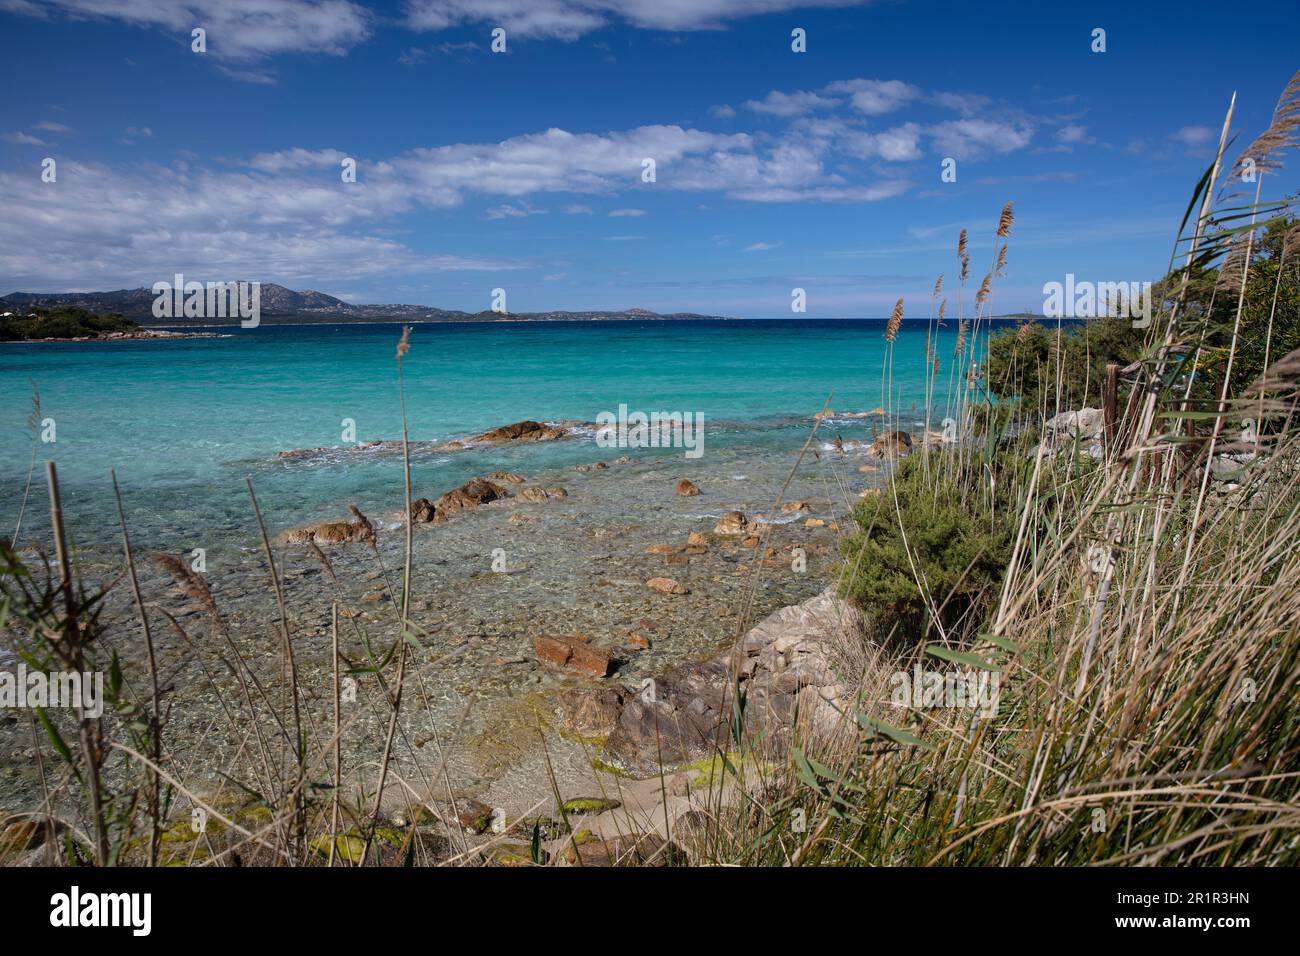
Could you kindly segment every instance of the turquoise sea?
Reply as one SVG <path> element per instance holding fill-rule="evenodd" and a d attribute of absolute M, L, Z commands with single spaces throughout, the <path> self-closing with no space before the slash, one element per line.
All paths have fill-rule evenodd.
<path fill-rule="evenodd" d="M 144 547 L 184 549 L 200 530 L 209 541 L 248 542 L 254 531 L 244 477 L 251 477 L 271 529 L 342 515 L 348 503 L 383 512 L 402 500 L 401 459 L 382 454 L 324 453 L 298 462 L 276 459 L 281 450 L 343 446 L 343 419 L 355 421 L 357 441 L 401 438 L 395 348 L 402 327 L 388 324 L 267 325 L 252 330 L 222 329 L 226 337 L 167 341 L 0 344 L 0 533 L 10 534 L 21 505 L 33 449 L 31 386 L 39 388 L 42 417 L 55 419 L 56 441 L 37 444 L 37 469 L 19 543 L 46 533 L 48 508 L 40 462 L 51 457 L 58 465 L 66 512 L 79 545 L 110 546 L 118 533 L 108 471 L 116 470 L 134 536 Z M 703 413 L 706 439 L 701 466 L 735 470 L 738 462 L 797 451 L 827 399 L 836 411 L 863 411 L 887 404 L 881 388 L 886 352 L 883 319 L 428 324 L 415 326 L 404 370 L 411 440 L 442 442 L 522 419 L 591 421 L 626 404 L 630 410 Z M 430 497 L 498 467 L 533 475 L 617 455 L 588 438 L 463 455 L 422 452 L 413 464 L 415 494 Z M 892 403 L 903 427 L 923 416 L 926 321 L 906 322 L 894 346 Z M 952 360 L 956 322 L 938 331 L 939 417 Z M 870 440 L 872 420 L 836 420 L 821 434 Z M 638 454 L 682 455 L 678 450 L 646 450 Z"/>

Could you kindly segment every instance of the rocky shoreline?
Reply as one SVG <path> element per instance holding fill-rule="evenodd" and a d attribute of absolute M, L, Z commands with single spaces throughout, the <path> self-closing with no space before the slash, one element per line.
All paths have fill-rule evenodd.
<path fill-rule="evenodd" d="M 843 515 L 853 504 L 842 496 L 844 479 L 879 485 L 898 439 L 854 452 L 879 463 L 857 471 L 842 454 L 811 462 L 787 501 L 774 508 L 767 492 L 719 472 L 688 471 L 683 458 L 623 456 L 529 477 L 499 469 L 412 503 L 415 549 L 410 626 L 420 698 L 404 712 L 393 774 L 419 784 L 421 806 L 447 799 L 436 780 L 449 780 L 454 802 L 479 801 L 514 819 L 550 802 L 550 776 L 567 797 L 614 789 L 640 792 L 636 776 L 657 775 L 660 753 L 690 787 L 700 760 L 709 760 L 736 681 L 747 690 L 746 728 L 773 740 L 789 739 L 798 713 L 801 732 L 829 732 L 847 705 L 834 641 L 814 632 L 848 612 L 826 593 Z M 278 533 L 275 547 L 308 720 L 321 727 L 331 721 L 330 605 L 339 603 L 340 653 L 356 680 L 356 703 L 346 708 L 342 745 L 347 772 L 373 758 L 388 718 L 381 685 L 366 670 L 371 640 L 387 641 L 399 615 L 402 511 L 371 517 L 353 508 L 349 516 Z M 182 755 L 199 790 L 212 785 L 219 771 L 237 779 L 249 769 L 241 728 L 226 726 L 221 700 L 237 693 L 212 630 L 211 614 L 174 579 L 150 567 L 141 577 L 145 601 L 166 608 L 188 635 L 183 641 L 166 628 L 155 637 L 172 705 L 168 748 Z M 251 549 L 241 569 L 210 578 L 212 595 L 233 645 L 274 685 L 275 617 L 263 559 Z M 13 757 L 0 770 L 0 807 L 20 806 L 37 792 L 26 725 L 17 720 L 0 723 L 0 742 Z M 139 637 L 130 597 L 119 587 L 110 592 L 104 616 L 128 680 L 143 679 Z M 470 447 L 566 440 L 577 426 L 523 421 L 470 437 Z M 396 790 L 386 814 L 408 813 L 409 790 Z M 109 564 L 96 570 L 107 582 L 121 569 Z"/>

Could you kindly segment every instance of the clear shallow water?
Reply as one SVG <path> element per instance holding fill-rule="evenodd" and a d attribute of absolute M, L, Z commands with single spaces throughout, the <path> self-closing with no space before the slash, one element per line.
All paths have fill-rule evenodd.
<path fill-rule="evenodd" d="M 116 470 L 134 537 L 143 547 L 183 549 L 199 538 L 213 548 L 251 540 L 253 525 L 244 479 L 251 476 L 271 530 L 342 514 L 348 502 L 383 515 L 400 506 L 403 485 L 399 458 L 353 452 L 299 463 L 276 460 L 278 451 L 341 444 L 342 419 L 354 419 L 358 441 L 400 438 L 395 351 L 400 325 L 341 325 L 267 325 L 221 338 L 176 341 L 0 345 L 0 518 L 9 528 L 17 517 L 32 451 L 30 381 L 40 388 L 43 414 L 57 421 L 57 443 L 40 445 L 37 456 L 58 462 L 66 512 L 79 543 L 108 545 L 118 534 L 108 469 Z M 746 462 L 798 449 L 827 397 L 838 411 L 863 411 L 882 405 L 883 320 L 774 320 L 710 322 L 600 322 L 416 325 L 404 370 L 411 440 L 444 441 L 521 419 L 589 421 L 626 403 L 630 410 L 703 412 L 707 437 L 700 466 L 744 475 Z M 540 445 L 419 456 L 413 468 L 414 494 L 432 498 L 475 475 L 504 468 L 532 476 L 623 454 L 581 439 Z M 913 406 L 922 408 L 926 323 L 905 323 L 894 348 L 893 393 L 905 428 Z M 21 539 L 42 535 L 48 524 L 44 484 L 38 467 Z M 952 321 L 939 332 L 940 404 L 951 364 L 956 328 Z M 836 422 L 827 437 L 870 439 L 871 420 Z M 680 449 L 633 453 L 680 457 Z"/>

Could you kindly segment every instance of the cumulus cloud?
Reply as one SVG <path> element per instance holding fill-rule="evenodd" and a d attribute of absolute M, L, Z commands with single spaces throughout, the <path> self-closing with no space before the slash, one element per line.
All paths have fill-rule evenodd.
<path fill-rule="evenodd" d="M 404 272 L 518 267 L 518 263 L 426 254 L 391 239 L 393 222 L 403 215 L 483 201 L 487 219 L 518 219 L 545 212 L 531 204 L 544 194 L 635 195 L 646 188 L 641 179 L 643 158 L 656 159 L 657 190 L 713 192 L 744 202 L 866 203 L 891 198 L 910 188 L 906 180 L 859 169 L 851 177 L 832 141 L 791 135 L 758 139 L 742 133 L 723 134 L 673 126 L 647 126 L 603 133 L 574 133 L 555 128 L 491 143 L 463 143 L 415 149 L 383 158 L 352 156 L 335 147 L 297 147 L 235 159 L 207 169 L 182 161 L 173 166 L 60 164 L 59 189 L 43 189 L 34 176 L 0 172 L 0 271 L 16 288 L 129 284 L 142 272 L 207 271 L 316 282 Z M 873 153 L 882 159 L 893 155 L 888 142 L 910 143 L 916 131 L 902 127 L 879 134 Z M 574 195 L 559 209 L 570 215 L 591 215 L 594 209 Z M 619 205 L 607 212 L 614 218 L 635 218 L 646 214 L 639 206 Z M 357 182 L 341 182 L 341 162 L 355 159 Z M 608 241 L 632 241 L 642 236 L 610 236 Z"/>
<path fill-rule="evenodd" d="M 824 89 L 827 94 L 848 96 L 853 109 L 865 115 L 878 115 L 894 111 L 920 95 L 920 90 L 908 83 L 897 80 L 856 79 L 833 82 Z"/>
<path fill-rule="evenodd" d="M 1025 147 L 1032 140 L 1033 128 L 1027 121 L 980 118 L 968 118 L 944 122 L 931 127 L 929 133 L 937 150 L 945 155 L 960 159 L 973 159 L 990 154 L 1005 154 Z"/>

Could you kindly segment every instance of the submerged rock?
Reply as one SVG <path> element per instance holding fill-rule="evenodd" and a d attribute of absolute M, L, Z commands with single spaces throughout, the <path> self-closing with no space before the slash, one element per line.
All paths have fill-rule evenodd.
<path fill-rule="evenodd" d="M 648 580 L 646 584 L 649 588 L 664 594 L 680 595 L 689 593 L 689 590 L 674 579 L 662 577 L 656 577 Z"/>
<path fill-rule="evenodd" d="M 580 688 L 563 691 L 559 696 L 557 703 L 563 729 L 580 737 L 604 739 L 612 732 L 618 720 L 624 701 L 624 693 L 618 688 L 589 689 Z"/>
<path fill-rule="evenodd" d="M 680 496 L 699 496 L 700 490 L 694 483 L 687 479 L 680 479 L 676 486 L 676 493 Z"/>
<path fill-rule="evenodd" d="M 714 528 L 714 533 L 721 535 L 742 535 L 748 533 L 749 527 L 749 521 L 743 513 L 734 510 L 725 513 L 720 517 Z"/>
<path fill-rule="evenodd" d="M 535 638 L 534 645 L 539 661 L 553 667 L 562 668 L 589 677 L 599 679 L 605 677 L 612 663 L 608 653 L 590 646 L 583 635 L 543 635 Z"/>

